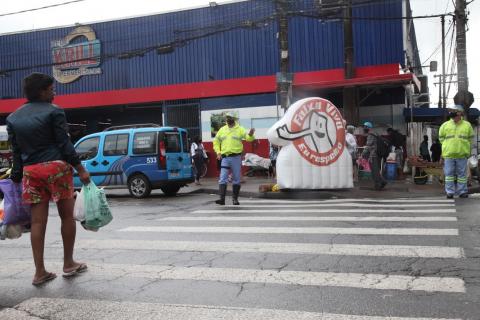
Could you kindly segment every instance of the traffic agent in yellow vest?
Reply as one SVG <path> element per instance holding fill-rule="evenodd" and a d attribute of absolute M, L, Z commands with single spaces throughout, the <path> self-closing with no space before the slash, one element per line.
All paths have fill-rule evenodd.
<path fill-rule="evenodd" d="M 462 198 L 468 198 L 467 172 L 468 168 L 467 163 L 467 159 L 470 155 L 471 141 L 473 137 L 473 130 L 471 124 L 467 121 L 463 120 L 464 108 L 460 105 L 456 105 L 449 108 L 449 115 L 451 119 L 440 126 L 439 135 L 439 139 L 442 144 L 442 156 L 444 160 L 445 190 L 447 198 L 451 199 L 456 195 Z"/>
<path fill-rule="evenodd" d="M 461 119 L 456 123 L 453 118 L 441 125 L 439 132 L 439 139 L 442 145 L 442 157 L 451 159 L 468 158 L 471 152 L 471 141 L 473 137 L 473 130 L 471 124 L 467 121 Z"/>
<path fill-rule="evenodd" d="M 243 150 L 243 146 L 242 139 L 250 142 L 255 139 L 254 134 L 255 130 L 253 127 L 247 134 L 245 129 L 235 121 L 235 115 L 229 112 L 226 116 L 226 120 L 227 124 L 218 131 L 212 145 L 217 155 L 217 160 L 221 160 L 221 167 L 219 181 L 219 191 L 220 199 L 215 202 L 220 205 L 225 205 L 225 198 L 228 181 L 230 171 L 232 174 L 232 186 L 233 190 L 232 197 L 232 201 L 233 205 L 240 205 L 238 198 L 241 186 L 240 184 L 241 170 L 241 154 Z"/>

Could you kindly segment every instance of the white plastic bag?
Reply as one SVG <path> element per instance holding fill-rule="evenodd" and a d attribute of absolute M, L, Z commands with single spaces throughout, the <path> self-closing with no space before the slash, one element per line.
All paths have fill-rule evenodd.
<path fill-rule="evenodd" d="M 475 156 L 471 156 L 468 160 L 468 165 L 470 169 L 474 169 L 475 168 L 478 166 L 478 160 L 477 156 L 473 155 Z"/>
<path fill-rule="evenodd" d="M 389 162 L 396 162 L 396 156 L 397 156 L 395 152 L 390 152 L 388 156 L 386 161 Z"/>
<path fill-rule="evenodd" d="M 84 200 L 84 187 L 82 187 L 81 191 L 78 193 L 75 201 L 74 210 L 74 216 L 75 220 L 80 221 L 84 221 L 85 219 Z"/>

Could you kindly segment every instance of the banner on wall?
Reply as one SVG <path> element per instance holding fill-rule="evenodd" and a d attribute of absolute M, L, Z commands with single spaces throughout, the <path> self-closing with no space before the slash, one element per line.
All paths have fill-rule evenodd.
<path fill-rule="evenodd" d="M 270 143 L 281 147 L 276 164 L 277 182 L 281 189 L 330 189 L 353 188 L 353 179 L 352 172 L 353 168 L 352 159 L 345 145 L 345 122 L 339 110 L 328 100 L 316 97 L 303 99 L 291 105 L 283 117 L 270 128 L 267 133 Z"/>

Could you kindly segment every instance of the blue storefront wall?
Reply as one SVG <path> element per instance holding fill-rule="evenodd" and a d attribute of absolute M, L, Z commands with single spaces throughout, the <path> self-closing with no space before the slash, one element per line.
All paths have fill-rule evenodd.
<path fill-rule="evenodd" d="M 240 2 L 197 9 L 107 22 L 90 24 L 102 46 L 101 75 L 84 76 L 69 84 L 57 84 L 56 90 L 59 95 L 157 86 L 270 75 L 274 75 L 279 69 L 277 27 L 274 17 L 275 9 L 273 0 L 257 0 Z M 365 18 L 380 17 L 400 17 L 402 13 L 402 0 L 396 0 L 358 6 L 354 5 L 353 16 L 359 18 L 354 21 L 355 62 L 358 67 L 393 63 L 404 64 L 402 20 L 370 20 Z M 52 74 L 52 56 L 50 44 L 52 40 L 61 40 L 76 27 L 65 27 L 53 29 L 0 36 L 0 70 L 6 70 L 8 76 L 0 78 L 0 99 L 21 97 L 21 79 L 33 71 Z M 291 71 L 296 72 L 343 68 L 343 21 L 322 20 L 298 16 L 290 18 L 289 38 Z M 177 46 L 172 53 L 159 55 L 155 53 L 154 47 L 173 43 Z M 298 8 L 313 9 L 313 0 L 297 1 Z M 118 55 L 125 53 L 143 53 L 128 59 L 119 59 Z M 234 28 L 249 20 L 255 28 Z"/>

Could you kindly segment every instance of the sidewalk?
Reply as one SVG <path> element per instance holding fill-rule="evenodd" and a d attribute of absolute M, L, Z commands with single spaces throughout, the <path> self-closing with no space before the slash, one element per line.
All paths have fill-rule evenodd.
<path fill-rule="evenodd" d="M 414 184 L 410 177 L 404 180 L 389 181 L 384 190 L 380 191 L 374 190 L 372 181 L 368 180 L 361 180 L 355 183 L 354 188 L 350 189 L 330 190 L 293 190 L 281 192 L 259 192 L 259 186 L 266 184 L 273 184 L 277 182 L 274 178 L 258 177 L 243 177 L 244 181 L 241 188 L 240 197 L 264 198 L 277 199 L 318 199 L 341 198 L 380 198 L 384 199 L 399 198 L 432 197 L 445 196 L 444 187 L 437 182 L 423 185 L 418 185 Z M 186 187 L 180 189 L 179 194 L 194 193 L 218 194 L 218 182 L 217 178 L 205 178 L 201 180 L 201 185 L 196 185 L 193 183 Z M 106 189 L 107 195 L 113 197 L 130 197 L 129 193 L 126 187 L 124 188 Z M 475 181 L 474 186 L 469 188 L 470 193 L 480 192 L 480 188 Z M 163 193 L 159 190 L 153 190 L 151 195 L 162 195 Z M 227 195 L 231 197 L 231 185 L 230 183 L 227 190 Z"/>
<path fill-rule="evenodd" d="M 277 199 L 317 199 L 340 198 L 406 198 L 444 196 L 444 187 L 435 181 L 431 184 L 419 185 L 414 184 L 410 179 L 402 180 L 390 181 L 383 191 L 378 191 L 374 190 L 372 181 L 368 180 L 361 180 L 355 184 L 354 188 L 350 189 L 334 190 L 292 190 L 285 192 L 259 192 L 260 185 L 265 184 L 271 184 L 276 182 L 274 178 L 252 177 L 244 177 L 245 182 L 242 185 L 240 195 L 242 197 L 270 198 Z M 218 179 L 210 178 L 200 180 L 202 185 L 198 186 L 193 184 L 181 190 L 180 192 L 198 192 L 218 194 Z M 231 186 L 229 185 L 227 194 L 231 195 Z"/>

